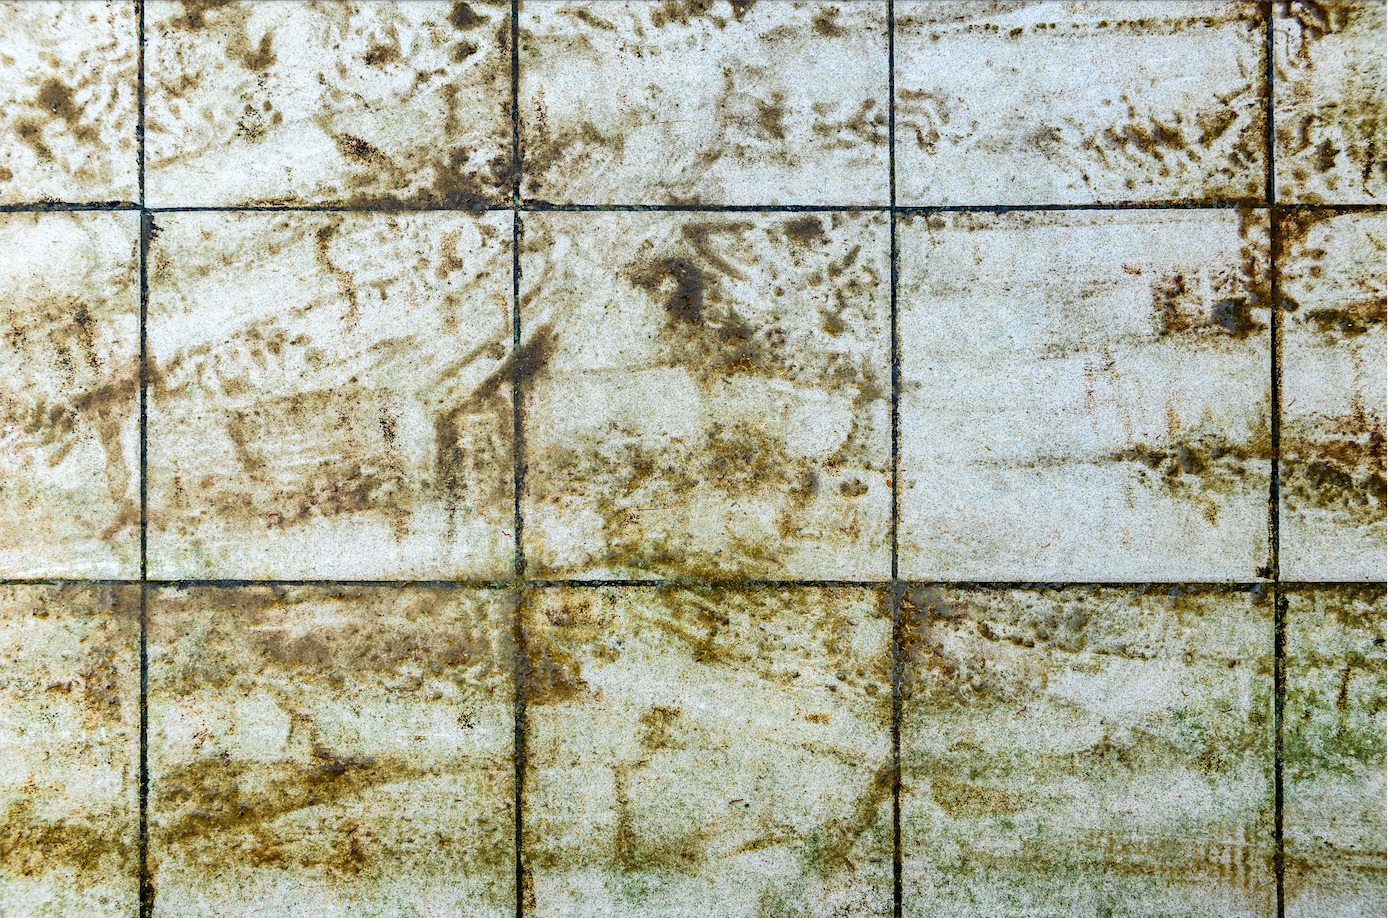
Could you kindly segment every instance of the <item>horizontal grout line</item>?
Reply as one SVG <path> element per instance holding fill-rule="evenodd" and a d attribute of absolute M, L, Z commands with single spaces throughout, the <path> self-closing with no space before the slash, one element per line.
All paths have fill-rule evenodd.
<path fill-rule="evenodd" d="M 888 204 L 840 205 L 712 205 L 708 204 L 632 205 L 594 205 L 536 202 L 479 207 L 451 206 L 357 206 L 333 204 L 144 207 L 132 202 L 89 203 L 40 202 L 31 204 L 0 205 L 0 213 L 114 212 L 147 212 L 157 214 L 202 213 L 361 213 L 368 214 L 451 213 L 474 214 L 519 211 L 523 213 L 647 212 L 654 213 L 888 213 L 893 208 Z M 895 212 L 904 214 L 1183 210 L 1265 210 L 1289 212 L 1384 213 L 1388 204 L 1323 204 L 1281 203 L 1269 206 L 1263 200 L 1245 200 L 1190 202 L 1137 202 L 1042 204 L 898 205 Z"/>
<path fill-rule="evenodd" d="M 409 587 L 475 589 L 555 588 L 654 587 L 768 588 L 866 588 L 870 589 L 909 588 L 1056 590 L 1080 588 L 1145 589 L 1180 587 L 1195 590 L 1250 590 L 1271 587 L 1271 580 L 1189 581 L 944 581 L 899 579 L 869 580 L 719 578 L 603 579 L 563 580 L 528 578 L 505 580 L 413 580 L 289 579 L 178 579 L 74 578 L 0 578 L 0 586 L 83 585 L 124 585 L 128 586 L 233 588 L 257 586 L 382 587 Z M 1296 588 L 1315 587 L 1388 588 L 1388 581 L 1282 581 L 1284 586 Z"/>

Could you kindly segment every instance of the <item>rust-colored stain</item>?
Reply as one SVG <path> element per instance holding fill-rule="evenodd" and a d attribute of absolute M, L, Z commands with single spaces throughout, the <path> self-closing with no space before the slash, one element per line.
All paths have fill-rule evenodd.
<path fill-rule="evenodd" d="M 1384 117 L 1388 30 L 1381 0 L 422 0 L 395 2 L 60 0 L 0 6 L 0 915 L 0 918 L 724 916 L 766 918 L 1226 915 L 1272 918 L 1382 913 L 1388 904 L 1384 817 L 1388 306 Z"/>

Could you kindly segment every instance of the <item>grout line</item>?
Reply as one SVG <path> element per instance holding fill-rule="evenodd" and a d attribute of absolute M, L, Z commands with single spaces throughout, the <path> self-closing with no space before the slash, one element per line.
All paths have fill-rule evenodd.
<path fill-rule="evenodd" d="M 149 294 L 148 262 L 151 238 L 152 218 L 146 208 L 146 3 L 138 0 L 136 9 L 137 29 L 137 171 L 139 210 L 139 515 L 139 568 L 140 580 L 138 660 L 139 668 L 139 758 L 138 799 L 138 918 L 149 918 L 153 915 L 155 894 L 149 863 L 149 800 L 148 621 L 148 393 L 149 368 L 147 331 Z"/>
<path fill-rule="evenodd" d="M 893 918 L 901 918 L 903 911 L 903 855 L 901 829 L 901 804 L 902 770 L 901 757 L 902 681 L 902 588 L 899 578 L 899 521 L 900 363 L 898 298 L 899 294 L 899 259 L 895 116 L 896 112 L 895 29 L 894 0 L 886 0 L 889 215 L 890 229 L 890 278 L 891 486 L 890 524 L 891 586 L 889 597 L 892 619 L 891 666 L 891 743 L 892 765 L 892 910 Z"/>
<path fill-rule="evenodd" d="M 1275 915 L 1279 918 L 1285 917 L 1285 875 L 1283 769 L 1283 715 L 1285 703 L 1285 629 L 1286 603 L 1280 571 L 1280 505 L 1281 361 L 1281 316 L 1279 286 L 1279 267 L 1281 243 L 1280 209 L 1277 205 L 1274 103 L 1275 83 L 1275 10 L 1270 0 L 1262 6 L 1265 17 L 1264 80 L 1265 157 L 1265 200 L 1269 208 L 1270 388 L 1270 436 L 1272 457 L 1270 474 L 1268 520 L 1269 573 L 1273 583 L 1274 613 L 1274 658 L 1273 689 L 1274 711 L 1273 786 L 1273 866 L 1275 890 Z"/>
<path fill-rule="evenodd" d="M 103 212 L 194 213 L 289 213 L 308 212 L 397 214 L 408 213 L 462 213 L 475 215 L 490 212 L 654 212 L 705 213 L 890 213 L 892 204 L 830 205 L 728 205 L 696 204 L 636 205 L 622 204 L 587 205 L 534 202 L 495 204 L 483 207 L 447 206 L 362 206 L 331 204 L 195 206 L 142 207 L 137 202 L 39 202 L 0 205 L 0 213 Z M 1264 199 L 1237 199 L 1228 201 L 1192 202 L 1138 202 L 1037 204 L 896 205 L 896 214 L 1054 212 L 1081 211 L 1267 209 Z M 1278 211 L 1349 213 L 1384 213 L 1388 205 L 1371 203 L 1349 204 L 1276 203 Z"/>
<path fill-rule="evenodd" d="M 166 588 L 313 587 L 353 589 L 358 588 L 499 589 L 600 588 L 693 588 L 748 589 L 807 588 L 888 589 L 895 585 L 960 590 L 1017 590 L 1042 592 L 1075 589 L 1121 589 L 1145 591 L 1180 589 L 1188 593 L 1218 591 L 1246 592 L 1271 587 L 1269 580 L 1227 581 L 993 581 L 867 580 L 716 578 L 549 580 L 545 579 L 441 580 L 409 579 L 389 580 L 309 579 L 205 579 L 40 577 L 32 578 L 0 578 L 0 586 L 141 585 Z M 1388 588 L 1388 580 L 1282 580 L 1282 586 L 1301 588 L 1369 587 Z"/>
<path fill-rule="evenodd" d="M 524 475 L 523 446 L 523 403 L 521 361 L 521 324 L 520 307 L 522 223 L 521 190 L 523 171 L 520 124 L 519 22 L 520 0 L 512 0 L 510 5 L 511 97 L 511 183 L 510 206 L 512 217 L 512 335 L 513 487 L 514 581 L 522 585 L 525 571 L 522 495 Z M 525 911 L 525 871 L 523 841 L 524 781 L 525 772 L 527 711 L 523 673 L 525 654 L 523 616 L 525 592 L 523 586 L 516 590 L 512 604 L 513 654 L 513 802 L 515 910 L 516 918 L 523 918 Z"/>

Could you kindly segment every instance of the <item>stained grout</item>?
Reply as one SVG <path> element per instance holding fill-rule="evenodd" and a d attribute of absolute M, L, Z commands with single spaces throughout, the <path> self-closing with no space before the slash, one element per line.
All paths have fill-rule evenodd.
<path fill-rule="evenodd" d="M 138 0 L 136 9 L 137 23 L 137 170 L 139 209 L 139 488 L 140 514 L 139 566 L 140 580 L 139 623 L 139 712 L 138 857 L 138 918 L 151 918 L 154 907 L 154 890 L 149 863 L 149 715 L 148 692 L 149 671 L 148 650 L 148 391 L 149 371 L 148 346 L 148 315 L 149 293 L 148 261 L 151 238 L 152 218 L 146 209 L 146 6 L 143 0 Z"/>
<path fill-rule="evenodd" d="M 519 20 L 520 0 L 512 0 L 510 7 L 511 97 L 511 182 L 510 207 L 512 218 L 512 419 L 513 423 L 514 577 L 520 583 L 525 573 L 522 494 L 524 481 L 524 446 L 522 377 L 520 355 L 522 335 L 520 306 L 522 225 L 521 206 L 523 167 L 520 126 L 519 53 Z M 526 652 L 523 613 L 524 587 L 516 592 L 512 605 L 513 655 L 513 830 L 515 902 L 515 918 L 523 918 L 525 911 L 524 823 L 524 784 L 527 744 L 527 704 L 523 666 Z"/>
<path fill-rule="evenodd" d="M 946 581 L 912 578 L 869 580 L 724 578 L 610 579 L 564 580 L 524 578 L 485 580 L 451 579 L 248 579 L 220 578 L 212 579 L 36 577 L 32 578 L 0 578 L 0 586 L 148 586 L 152 588 L 237 588 L 261 586 L 271 588 L 315 587 L 351 589 L 386 588 L 455 589 L 493 590 L 570 588 L 581 589 L 616 588 L 764 589 L 803 588 L 887 590 L 897 585 L 906 588 L 936 588 L 960 590 L 1017 590 L 1042 592 L 1079 589 L 1150 590 L 1180 589 L 1188 593 L 1223 591 L 1243 592 L 1269 589 L 1275 584 L 1270 580 L 1191 581 L 1187 580 L 1101 581 Z M 1279 582 L 1284 588 L 1388 587 L 1388 581 L 1305 580 Z"/>
<path fill-rule="evenodd" d="M 1280 249 L 1280 225 L 1276 193 L 1275 98 L 1275 9 L 1269 1 L 1263 8 L 1265 19 L 1264 125 L 1265 133 L 1265 197 L 1269 212 L 1269 240 L 1270 432 L 1271 455 L 1268 530 L 1269 574 L 1273 582 L 1274 621 L 1273 626 L 1273 711 L 1274 729 L 1273 768 L 1273 864 L 1276 917 L 1285 917 L 1285 875 L 1283 773 L 1283 713 L 1285 702 L 1285 618 L 1286 602 L 1280 580 L 1280 525 L 1281 315 L 1278 278 Z"/>
<path fill-rule="evenodd" d="M 893 855 L 892 864 L 892 918 L 901 918 L 903 910 L 903 857 L 901 823 L 902 756 L 901 745 L 903 648 L 902 601 L 903 590 L 899 578 L 899 502 L 900 480 L 899 462 L 900 418 L 899 263 L 898 214 L 896 162 L 895 0 L 886 0 L 888 162 L 890 241 L 890 266 L 891 488 L 890 525 L 892 641 L 891 646 L 891 746 L 893 781 L 892 830 Z"/>

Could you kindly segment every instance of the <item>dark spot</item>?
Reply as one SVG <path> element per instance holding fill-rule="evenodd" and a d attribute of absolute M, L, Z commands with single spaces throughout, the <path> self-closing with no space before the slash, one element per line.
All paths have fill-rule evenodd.
<path fill-rule="evenodd" d="M 486 22 L 486 18 L 477 14 L 467 2 L 456 2 L 453 7 L 448 19 L 453 28 L 459 30 L 467 30 L 472 29 Z"/>
<path fill-rule="evenodd" d="M 35 103 L 44 110 L 63 119 L 70 127 L 81 118 L 81 111 L 74 103 L 71 88 L 57 79 L 50 78 L 41 86 Z"/>
<path fill-rule="evenodd" d="M 1227 298 L 1219 301 L 1212 309 L 1210 323 L 1237 339 L 1243 339 L 1255 332 L 1262 330 L 1265 326 L 1255 321 L 1251 315 L 1252 304 L 1245 298 Z"/>
<path fill-rule="evenodd" d="M 836 7 L 821 8 L 813 17 L 812 22 L 814 31 L 821 36 L 836 37 L 848 34 L 847 30 L 836 23 L 841 11 Z"/>
<path fill-rule="evenodd" d="M 460 63 L 477 52 L 479 46 L 469 41 L 459 41 L 453 48 L 451 54 L 451 59 L 456 63 Z"/>
<path fill-rule="evenodd" d="M 332 136 L 339 151 L 345 156 L 365 164 L 380 167 L 390 168 L 395 165 L 385 153 L 365 140 L 350 134 L 343 133 Z"/>
<path fill-rule="evenodd" d="M 784 225 L 784 231 L 787 238 L 793 242 L 804 245 L 822 244 L 827 240 L 819 218 L 812 215 L 790 219 Z"/>
<path fill-rule="evenodd" d="M 363 59 L 367 65 L 380 67 L 400 60 L 399 50 L 395 45 L 377 44 L 370 48 Z"/>
<path fill-rule="evenodd" d="M 271 50 L 272 40 L 272 35 L 268 33 L 262 36 L 256 50 L 243 50 L 241 57 L 242 63 L 253 72 L 261 72 L 276 62 L 277 58 Z"/>

